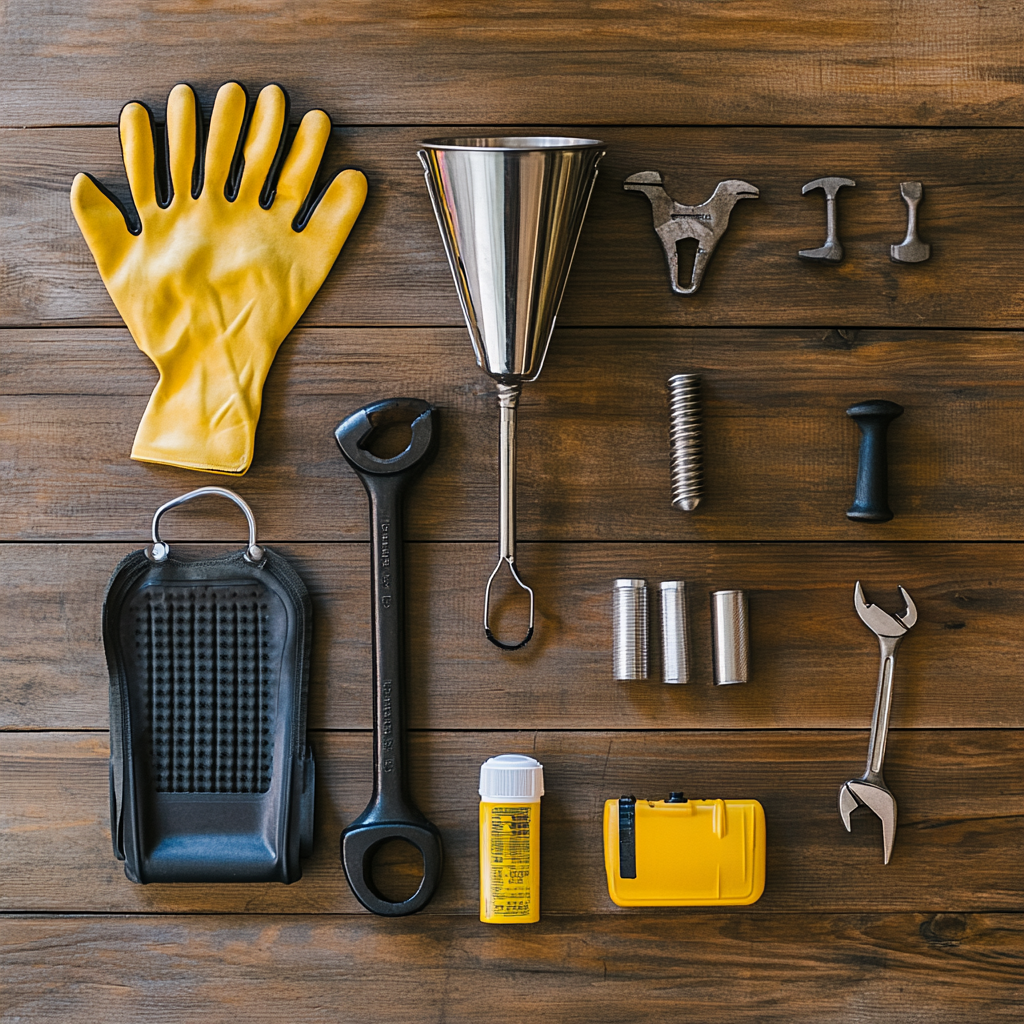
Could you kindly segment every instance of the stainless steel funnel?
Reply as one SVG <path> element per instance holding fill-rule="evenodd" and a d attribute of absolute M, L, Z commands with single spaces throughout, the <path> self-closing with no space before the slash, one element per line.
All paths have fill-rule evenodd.
<path fill-rule="evenodd" d="M 534 593 L 518 575 L 515 563 L 515 456 L 516 410 L 522 382 L 536 379 L 541 370 L 605 144 L 595 140 L 557 137 L 487 137 L 426 140 L 418 153 L 479 366 L 497 381 L 501 416 L 500 465 L 500 556 L 486 586 L 483 619 L 485 635 L 502 650 L 517 650 L 532 638 L 534 626 Z M 507 566 L 515 583 L 530 595 L 529 630 L 519 643 L 505 643 L 493 635 L 489 619 L 491 587 L 503 566 Z"/>

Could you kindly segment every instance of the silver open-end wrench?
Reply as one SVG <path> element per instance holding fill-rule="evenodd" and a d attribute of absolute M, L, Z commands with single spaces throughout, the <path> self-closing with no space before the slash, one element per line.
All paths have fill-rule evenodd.
<path fill-rule="evenodd" d="M 907 591 L 900 585 L 899 590 L 905 602 L 905 610 L 901 615 L 893 616 L 866 602 L 860 581 L 855 586 L 854 604 L 859 617 L 878 637 L 881 653 L 881 662 L 865 772 L 859 779 L 846 781 L 840 788 L 838 801 L 841 819 L 848 832 L 852 831 L 850 814 L 859 806 L 868 806 L 882 822 L 884 859 L 886 865 L 890 860 L 896 828 L 897 811 L 895 798 L 886 786 L 882 773 L 889 722 L 896 655 L 901 640 L 917 621 L 916 606 Z"/>

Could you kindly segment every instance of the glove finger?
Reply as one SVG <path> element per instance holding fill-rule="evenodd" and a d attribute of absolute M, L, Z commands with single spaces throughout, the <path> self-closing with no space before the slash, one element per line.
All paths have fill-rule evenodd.
<path fill-rule="evenodd" d="M 237 198 L 254 202 L 258 200 L 278 156 L 282 153 L 288 108 L 287 96 L 282 88 L 275 84 L 270 84 L 261 91 L 257 99 L 248 131 L 244 152 L 244 167 Z"/>
<path fill-rule="evenodd" d="M 219 195 L 224 192 L 238 146 L 241 128 L 244 120 L 247 100 L 245 90 L 237 82 L 228 82 L 218 90 L 211 119 L 205 158 L 205 176 L 204 191 Z"/>
<path fill-rule="evenodd" d="M 315 208 L 301 234 L 308 242 L 332 254 L 332 260 L 341 249 L 362 208 L 367 192 L 367 182 L 361 171 L 349 169 L 338 174 L 329 185 L 319 203 Z"/>
<path fill-rule="evenodd" d="M 196 163 L 197 139 L 197 105 L 194 91 L 186 84 L 177 84 L 168 96 L 166 116 L 167 143 L 171 182 L 174 196 L 187 196 L 191 194 Z"/>
<path fill-rule="evenodd" d="M 133 236 L 129 230 L 123 208 L 87 174 L 79 173 L 74 179 L 70 196 L 71 208 L 84 238 L 92 253 L 102 274 L 118 264 L 133 240 Z"/>
<path fill-rule="evenodd" d="M 148 213 L 157 208 L 153 127 L 150 111 L 141 103 L 131 102 L 123 108 L 120 118 L 120 138 L 125 169 L 133 200 L 140 218 L 144 221 Z"/>
<path fill-rule="evenodd" d="M 331 121 L 323 110 L 310 110 L 303 117 L 280 175 L 274 204 L 281 204 L 294 215 L 311 190 L 331 131 Z"/>

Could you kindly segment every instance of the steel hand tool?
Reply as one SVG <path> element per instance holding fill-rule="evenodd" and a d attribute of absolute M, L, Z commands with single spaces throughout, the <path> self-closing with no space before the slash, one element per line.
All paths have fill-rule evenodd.
<path fill-rule="evenodd" d="M 905 602 L 905 610 L 901 615 L 893 616 L 866 602 L 860 581 L 855 586 L 854 604 L 859 617 L 878 638 L 881 652 L 881 660 L 877 692 L 870 736 L 866 771 L 859 779 L 849 780 L 840 787 L 838 800 L 841 819 L 848 832 L 852 831 L 850 813 L 859 806 L 866 806 L 875 813 L 882 823 L 884 859 L 886 865 L 890 860 L 896 828 L 897 811 L 895 798 L 886 786 L 882 773 L 889 722 L 896 655 L 900 642 L 917 620 L 916 606 L 907 591 L 900 585 L 899 590 Z"/>
<path fill-rule="evenodd" d="M 900 193 L 908 208 L 908 222 L 906 236 L 902 243 L 890 245 L 890 257 L 893 262 L 912 263 L 922 262 L 930 259 L 930 245 L 921 241 L 917 235 L 917 207 L 923 197 L 923 185 L 919 182 L 901 182 Z"/>
<path fill-rule="evenodd" d="M 370 500 L 372 540 L 372 606 L 374 714 L 374 790 L 365 811 L 341 833 L 341 856 L 347 880 L 354 894 L 367 909 L 382 916 L 400 916 L 416 912 L 429 902 L 439 881 L 442 864 L 442 846 L 439 830 L 420 812 L 406 792 L 404 762 L 405 756 L 403 606 L 403 557 L 402 496 L 408 484 L 432 461 L 437 447 L 435 409 L 423 400 L 400 398 L 374 403 L 347 417 L 334 432 L 340 450 L 365 487 Z M 372 860 L 381 846 L 391 839 L 404 839 L 419 850 L 423 859 L 423 877 L 416 892 L 404 902 L 388 901 L 372 882 Z M 380 459 L 363 446 L 377 429 L 411 421 L 411 440 L 405 450 L 393 458 Z"/>
<path fill-rule="evenodd" d="M 657 171 L 644 171 L 632 175 L 623 182 L 624 190 L 640 192 L 646 195 L 652 206 L 655 231 L 663 247 L 669 270 L 671 289 L 678 295 L 692 295 L 700 288 L 705 272 L 717 245 L 727 230 L 731 213 L 739 200 L 759 198 L 759 190 L 748 182 L 736 179 L 723 180 L 717 184 L 712 196 L 699 205 L 684 205 L 673 200 L 664 189 L 662 175 Z M 678 243 L 685 239 L 694 239 L 697 245 L 689 282 L 680 281 Z"/>
<path fill-rule="evenodd" d="M 850 179 L 839 177 L 823 177 L 807 183 L 802 187 L 802 194 L 806 195 L 810 191 L 820 188 L 825 192 L 826 204 L 826 227 L 827 235 L 825 243 L 821 247 L 814 249 L 800 250 L 797 256 L 808 261 L 838 263 L 843 259 L 844 251 L 837 234 L 836 197 L 840 189 L 845 186 L 854 187 L 856 183 Z"/>

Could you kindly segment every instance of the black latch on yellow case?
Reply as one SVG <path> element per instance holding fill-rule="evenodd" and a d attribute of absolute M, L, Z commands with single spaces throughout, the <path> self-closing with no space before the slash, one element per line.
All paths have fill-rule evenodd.
<path fill-rule="evenodd" d="M 766 828 L 763 807 L 755 800 L 687 800 L 682 793 L 674 792 L 665 800 L 638 800 L 631 796 L 606 801 L 604 815 L 604 847 L 609 896 L 619 906 L 667 906 L 748 905 L 757 901 L 764 892 L 765 876 Z"/>

